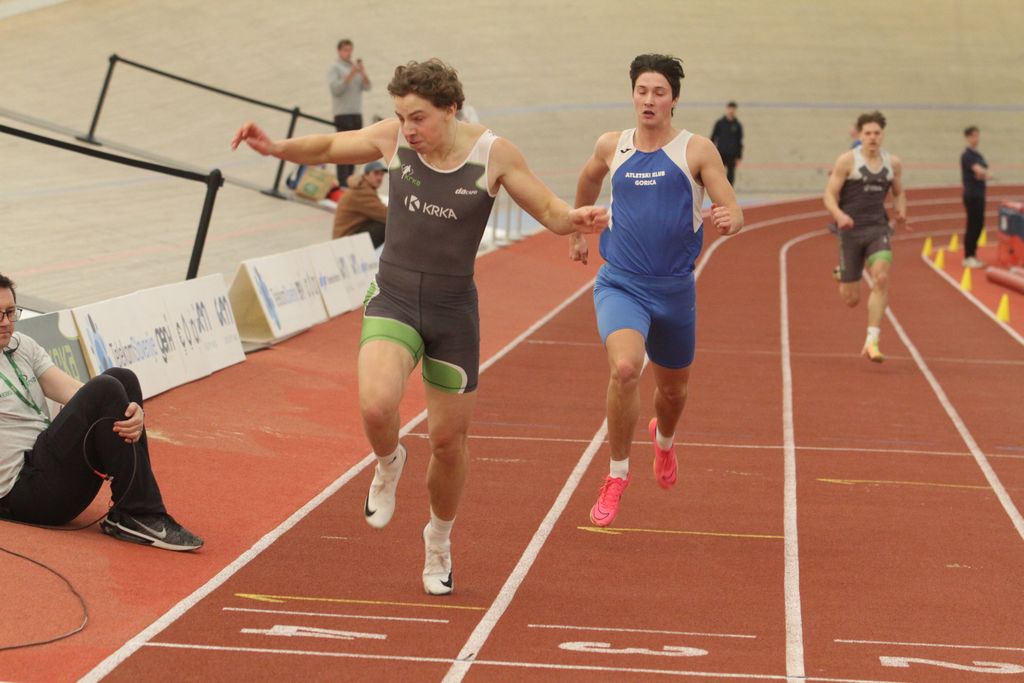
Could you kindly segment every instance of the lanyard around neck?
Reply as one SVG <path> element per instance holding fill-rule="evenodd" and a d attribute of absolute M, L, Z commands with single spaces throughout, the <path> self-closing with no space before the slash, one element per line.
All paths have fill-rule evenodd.
<path fill-rule="evenodd" d="M 34 411 L 49 425 L 50 420 L 43 413 L 40 407 L 36 404 L 29 388 L 27 378 L 13 359 L 13 353 L 4 353 L 15 372 L 20 383 L 24 388 L 26 393 L 24 396 L 10 381 L 4 373 L 0 373 L 0 379 L 8 386 L 18 399 Z"/>

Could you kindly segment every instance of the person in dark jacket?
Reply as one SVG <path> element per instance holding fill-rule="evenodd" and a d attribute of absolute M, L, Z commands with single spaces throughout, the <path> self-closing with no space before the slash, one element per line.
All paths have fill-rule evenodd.
<path fill-rule="evenodd" d="M 743 128 L 736 116 L 737 104 L 733 100 L 726 104 L 725 114 L 715 124 L 710 138 L 717 148 L 726 168 L 727 176 L 730 185 L 734 185 L 735 170 L 742 158 L 743 152 Z"/>
<path fill-rule="evenodd" d="M 964 132 L 966 146 L 961 157 L 961 165 L 963 188 L 963 198 L 967 219 L 963 243 L 964 247 L 964 256 L 963 265 L 967 268 L 984 268 L 986 264 L 976 257 L 976 246 L 983 229 L 986 198 L 986 182 L 992 177 L 984 158 L 977 150 L 980 138 L 979 128 L 970 125 Z"/>
<path fill-rule="evenodd" d="M 362 174 L 350 176 L 348 181 L 349 187 L 340 197 L 337 204 L 332 235 L 333 239 L 366 231 L 370 236 L 375 249 L 384 243 L 386 222 L 387 208 L 378 195 L 378 190 L 387 171 L 385 165 L 378 160 L 366 165 Z"/>

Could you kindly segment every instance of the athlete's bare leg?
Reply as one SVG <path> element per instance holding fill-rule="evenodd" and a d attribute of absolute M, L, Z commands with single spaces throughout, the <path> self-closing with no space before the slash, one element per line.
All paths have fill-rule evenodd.
<path fill-rule="evenodd" d="M 468 474 L 469 461 L 468 432 L 476 400 L 476 392 L 457 394 L 443 391 L 427 385 L 425 389 L 428 417 L 428 427 L 431 450 L 431 456 L 427 472 L 427 483 L 432 511 L 441 519 L 449 521 L 455 518 Z"/>
<path fill-rule="evenodd" d="M 884 258 L 879 258 L 869 266 L 869 273 L 873 282 L 868 301 L 868 327 L 880 327 L 887 305 L 888 298 L 889 276 L 892 264 Z"/>
<path fill-rule="evenodd" d="M 358 378 L 360 409 L 365 433 L 375 454 L 385 456 L 397 450 L 400 425 L 399 405 L 405 390 L 407 379 L 415 366 L 414 359 L 406 347 L 385 339 L 370 340 L 361 346 L 358 357 Z"/>
<path fill-rule="evenodd" d="M 642 372 L 645 355 L 644 338 L 638 331 L 630 329 L 620 329 L 609 335 L 606 341 L 606 346 L 610 370 L 610 379 L 608 387 L 606 404 L 608 425 L 608 434 L 612 460 L 623 460 L 629 457 L 636 424 L 640 410 L 639 381 Z"/>
<path fill-rule="evenodd" d="M 654 406 L 657 419 L 658 430 L 662 435 L 667 437 L 674 434 L 678 423 L 684 409 L 687 397 L 690 368 L 672 369 L 662 367 L 652 362 L 651 365 L 656 383 L 654 398 Z"/>

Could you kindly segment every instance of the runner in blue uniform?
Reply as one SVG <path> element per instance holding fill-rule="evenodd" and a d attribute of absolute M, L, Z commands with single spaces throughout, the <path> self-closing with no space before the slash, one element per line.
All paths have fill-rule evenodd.
<path fill-rule="evenodd" d="M 593 523 L 608 527 L 617 515 L 622 494 L 629 482 L 629 455 L 640 410 L 639 380 L 647 353 L 656 383 L 654 399 L 655 415 L 647 426 L 654 444 L 654 473 L 658 485 L 667 489 L 676 484 L 677 466 L 673 438 L 686 401 L 689 370 L 694 359 L 696 312 L 693 267 L 702 247 L 704 218 L 702 212 L 705 190 L 712 200 L 710 223 L 722 235 L 732 235 L 742 228 L 743 218 L 719 153 L 709 139 L 672 126 L 683 74 L 681 61 L 668 55 L 648 54 L 637 56 L 629 66 L 637 128 L 602 134 L 579 176 L 576 205 L 591 204 L 598 199 L 605 176 L 611 174 L 611 224 L 601 236 L 600 247 L 604 262 L 593 290 L 599 331 L 607 351 L 611 375 L 607 395 L 608 436 L 611 452 L 610 470 L 590 514 Z M 582 235 L 572 236 L 571 257 L 586 262 L 588 246 Z"/>
<path fill-rule="evenodd" d="M 474 406 L 479 360 L 479 320 L 473 274 L 475 259 L 494 197 L 501 188 L 542 225 L 556 233 L 597 232 L 608 226 L 608 210 L 591 206 L 574 209 L 558 198 L 531 172 L 518 148 L 480 125 L 456 118 L 465 98 L 455 70 L 437 59 L 397 67 L 389 88 L 397 115 L 360 130 L 273 141 L 252 122 L 241 126 L 231 144 L 236 148 L 243 140 L 258 153 L 305 164 L 359 164 L 383 158 L 390 169 L 387 231 L 378 274 L 368 293 L 358 362 L 360 406 L 364 429 L 378 459 L 363 511 L 368 524 L 379 529 L 392 519 L 398 482 L 406 460 L 406 450 L 399 440 L 399 407 L 409 376 L 421 360 L 425 389 L 431 457 L 427 474 L 431 518 L 423 531 L 425 558 L 422 580 L 426 593 L 439 595 L 453 592 L 450 534 L 468 473 L 468 428 Z"/>

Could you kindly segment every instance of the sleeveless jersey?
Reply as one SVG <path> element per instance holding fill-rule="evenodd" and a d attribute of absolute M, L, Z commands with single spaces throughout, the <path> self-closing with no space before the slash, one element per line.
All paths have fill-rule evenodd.
<path fill-rule="evenodd" d="M 380 258 L 385 262 L 418 272 L 445 275 L 469 276 L 473 274 L 477 251 L 495 199 L 488 191 L 488 162 L 491 148 L 496 136 L 488 129 L 479 138 L 465 161 L 455 170 L 439 170 L 429 165 L 408 144 L 400 127 L 396 152 L 389 163 L 389 206 L 386 229 L 386 238 Z"/>
<path fill-rule="evenodd" d="M 642 275 L 679 277 L 690 275 L 702 247 L 703 235 L 702 207 L 705 188 L 695 181 L 686 162 L 686 149 L 692 133 L 684 130 L 665 146 L 654 152 L 636 151 L 633 141 L 634 128 L 621 133 L 611 166 L 611 219 L 608 230 L 602 233 L 600 243 L 601 256 L 610 264 L 621 270 Z"/>
<path fill-rule="evenodd" d="M 887 226 L 889 222 L 884 203 L 894 177 L 890 154 L 886 150 L 880 150 L 882 166 L 878 172 L 871 171 L 860 147 L 853 149 L 854 160 L 853 166 L 840 191 L 839 208 L 854 219 L 854 230 L 863 227 Z"/>

